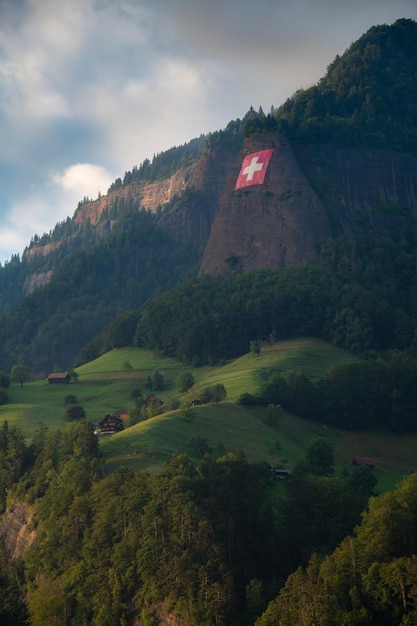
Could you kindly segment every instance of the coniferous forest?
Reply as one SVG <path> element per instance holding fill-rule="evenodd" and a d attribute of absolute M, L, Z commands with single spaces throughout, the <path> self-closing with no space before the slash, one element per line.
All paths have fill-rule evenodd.
<path fill-rule="evenodd" d="M 91 423 L 72 422 L 60 431 L 50 432 L 41 424 L 30 445 L 26 447 L 21 432 L 5 423 L 0 432 L 2 478 L 2 508 L 6 507 L 6 497 L 24 498 L 35 510 L 31 525 L 36 531 L 36 541 L 26 553 L 24 563 L 8 563 L 3 551 L 2 582 L 7 592 L 0 597 L 0 615 L 3 623 L 23 624 L 28 617 L 31 624 L 92 624 L 109 625 L 129 623 L 136 617 L 144 624 L 155 624 L 158 612 L 174 615 L 178 624 L 253 624 L 297 565 L 306 564 L 314 552 L 325 553 L 334 549 L 357 523 L 375 484 L 370 471 L 359 467 L 341 478 L 331 477 L 331 463 L 313 461 L 314 452 L 288 483 L 271 482 L 268 467 L 250 464 L 242 457 L 229 454 L 215 460 L 205 457 L 195 467 L 185 454 L 173 458 L 161 475 L 151 476 L 127 470 L 114 472 L 103 478 L 103 461 Z"/>
<path fill-rule="evenodd" d="M 75 422 L 54 433 L 41 424 L 30 446 L 26 446 L 20 432 L 4 423 L 0 432 L 2 497 L 23 498 L 35 509 L 31 525 L 36 531 L 36 541 L 25 554 L 24 562 L 10 562 L 2 548 L 0 615 L 3 624 L 51 624 L 159 624 L 171 619 L 174 624 L 308 625 L 315 624 L 413 624 L 417 616 L 415 564 L 416 544 L 416 474 L 405 479 L 394 492 L 372 497 L 375 481 L 369 468 L 354 468 L 339 478 L 332 475 L 332 453 L 319 439 L 312 444 L 290 481 L 271 481 L 267 467 L 250 464 L 242 457 L 229 454 L 214 460 L 204 457 L 196 467 L 185 454 L 173 458 L 161 474 L 153 476 L 123 469 L 103 477 L 103 462 L 91 424 Z"/>

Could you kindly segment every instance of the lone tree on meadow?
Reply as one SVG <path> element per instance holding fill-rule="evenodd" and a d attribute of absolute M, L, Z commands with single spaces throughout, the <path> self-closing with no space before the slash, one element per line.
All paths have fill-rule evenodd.
<path fill-rule="evenodd" d="M 256 356 L 257 357 L 260 355 L 261 351 L 261 342 L 258 340 L 253 340 L 251 341 L 250 342 L 250 352 Z"/>
<path fill-rule="evenodd" d="M 64 404 L 65 406 L 78 403 L 76 396 L 73 394 L 69 394 L 65 396 L 64 400 Z"/>
<path fill-rule="evenodd" d="M 203 404 L 208 404 L 209 402 L 213 402 L 217 404 L 226 398 L 227 394 L 226 390 L 223 384 L 219 383 L 212 386 L 208 387 L 203 390 L 201 394 L 201 400 Z"/>
<path fill-rule="evenodd" d="M 79 420 L 84 419 L 86 415 L 84 409 L 81 405 L 77 404 L 68 404 L 65 410 L 65 419 L 69 421 Z"/>
<path fill-rule="evenodd" d="M 18 364 L 17 364 L 12 367 L 11 374 L 11 378 L 13 382 L 17 382 L 21 384 L 21 387 L 23 387 L 23 383 L 27 380 L 28 377 L 30 372 L 30 368 L 26 366 Z"/>
<path fill-rule="evenodd" d="M 320 476 L 331 476 L 334 472 L 334 449 L 331 443 L 327 440 L 317 436 L 310 444 L 306 456 L 306 460 L 309 471 L 314 474 Z"/>
<path fill-rule="evenodd" d="M 176 386 L 180 394 L 185 393 L 193 387 L 194 383 L 194 377 L 191 372 L 185 372 L 178 375 L 176 379 Z"/>
<path fill-rule="evenodd" d="M 146 387 L 152 390 L 153 391 L 158 391 L 162 389 L 163 389 L 164 384 L 164 380 L 163 375 L 158 372 L 160 371 L 155 371 L 153 374 L 148 376 L 146 384 Z"/>

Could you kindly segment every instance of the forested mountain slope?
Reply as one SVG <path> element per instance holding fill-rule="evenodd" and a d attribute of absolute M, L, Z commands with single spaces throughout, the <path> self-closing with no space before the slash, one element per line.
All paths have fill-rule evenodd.
<path fill-rule="evenodd" d="M 316 258 L 316 245 L 329 237 L 343 236 L 355 241 L 370 237 L 405 237 L 415 227 L 417 215 L 417 109 L 415 103 L 417 95 L 417 24 L 410 20 L 399 20 L 392 26 L 373 27 L 329 66 L 326 76 L 314 87 L 298 92 L 275 112 L 276 128 L 271 128 L 270 120 L 251 120 L 247 126 L 243 155 L 267 149 L 274 150 L 264 183 L 233 191 L 242 161 L 241 154 L 236 160 L 220 200 L 200 272 L 228 275 L 231 261 L 246 271 L 263 267 L 277 268 L 297 266 Z"/>
<path fill-rule="evenodd" d="M 226 454 L 215 459 L 206 454 L 196 466 L 185 454 L 174 457 L 157 476 L 125 469 L 106 474 L 92 424 L 74 422 L 53 433 L 41 424 L 30 446 L 26 446 L 20 432 L 4 423 L 0 431 L 0 461 L 8 469 L 8 509 L 0 529 L 7 542 L 0 545 L 1 568 L 0 619 L 5 624 L 89 624 L 156 624 L 240 626 L 297 626 L 359 624 L 394 626 L 416 623 L 416 568 L 417 474 L 407 477 L 394 492 L 370 498 L 375 482 L 369 468 L 352 468 L 339 477 L 323 471 L 325 456 L 306 455 L 289 481 L 271 481 L 267 466 L 250 464 L 240 455 Z M 19 538 L 25 538 L 25 545 L 16 550 Z M 369 500 L 369 509 L 360 517 Z M 26 501 L 22 507 L 15 498 Z M 0 504 L 4 513 L 5 496 Z"/>
<path fill-rule="evenodd" d="M 106 196 L 81 201 L 73 217 L 58 225 L 49 234 L 34 237 L 21 259 L 16 256 L 0 270 L 0 368 L 8 370 L 15 361 L 24 362 L 40 374 L 55 367 L 70 367 L 77 352 L 119 314 L 141 307 L 145 301 L 195 275 L 214 274 L 224 276 L 266 268 L 276 270 L 301 267 L 308 263 L 324 262 L 321 252 L 328 243 L 342 236 L 352 246 L 370 247 L 372 242 L 383 238 L 414 250 L 417 209 L 417 115 L 415 102 L 417 91 L 417 24 L 410 20 L 399 20 L 391 26 L 374 26 L 329 66 L 326 76 L 314 87 L 298 92 L 279 108 L 267 114 L 250 109 L 243 119 L 230 122 L 226 128 L 158 155 L 113 182 Z M 272 155 L 263 183 L 235 189 L 244 159 L 266 149 Z"/>
<path fill-rule="evenodd" d="M 19 432 L 6 425 L 0 431 L 2 465 L 15 469 L 8 477 L 9 502 L 17 495 L 28 503 L 23 511 L 16 505 L 15 531 L 8 529 L 6 546 L 0 545 L 2 559 L 0 605 L 0 622 L 17 625 L 30 623 L 40 626 L 49 624 L 113 626 L 117 624 L 155 624 L 249 626 L 259 617 L 296 565 L 305 562 L 314 550 L 333 549 L 360 519 L 360 514 L 373 487 L 372 477 L 359 469 L 340 479 L 303 473 L 289 481 L 272 481 L 266 464 L 250 464 L 241 455 L 227 454 L 213 460 L 206 454 L 196 467 L 185 454 L 175 456 L 161 473 L 154 475 L 125 469 L 106 474 L 92 424 L 72 422 L 59 431 L 50 432 L 43 424 L 39 428 L 30 447 L 26 447 Z M 30 527 L 36 539 L 28 542 L 21 562 L 11 560 L 19 535 L 25 535 L 28 517 L 33 515 Z M 0 514 L 5 505 L 0 500 Z"/>
<path fill-rule="evenodd" d="M 298 568 L 288 579 L 278 596 L 256 622 L 256 626 L 274 626 L 279 623 L 288 626 L 299 626 L 315 624 L 326 626 L 337 626 L 341 624 L 386 626 L 409 625 L 415 624 L 417 620 L 416 589 L 416 553 L 417 549 L 416 520 L 416 497 L 417 475 L 413 474 L 402 482 L 395 492 L 370 500 L 369 510 L 363 516 L 361 524 L 357 527 L 353 536 L 346 537 L 333 553 L 322 560 L 315 554 L 306 569 Z"/>

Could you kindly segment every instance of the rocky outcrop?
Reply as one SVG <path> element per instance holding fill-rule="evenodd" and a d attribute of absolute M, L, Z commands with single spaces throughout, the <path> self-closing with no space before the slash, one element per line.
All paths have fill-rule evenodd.
<path fill-rule="evenodd" d="M 408 155 L 384 152 L 337 148 L 331 145 L 300 146 L 297 154 L 301 167 L 329 210 L 329 217 L 334 235 L 341 234 L 354 240 L 370 234 L 374 238 L 396 235 L 401 236 L 409 226 L 414 224 L 417 217 L 417 158 Z"/>
<path fill-rule="evenodd" d="M 37 245 L 25 250 L 24 256 L 26 260 L 30 261 L 39 256 L 47 257 L 47 256 L 59 248 L 63 244 L 59 241 L 55 241 L 42 245 Z"/>
<path fill-rule="evenodd" d="M 205 151 L 194 167 L 188 183 L 187 191 L 181 196 L 176 197 L 166 212 L 162 215 L 160 223 L 162 228 L 167 231 L 174 241 L 181 243 L 191 242 L 197 245 L 206 246 L 220 197 L 224 189 L 230 169 L 235 159 L 235 153 L 225 148 L 218 148 Z"/>
<path fill-rule="evenodd" d="M 89 221 L 93 226 L 97 224 L 102 214 L 111 209 L 116 200 L 123 199 L 128 199 L 137 208 L 142 208 L 153 212 L 171 202 L 175 196 L 179 195 L 187 188 L 192 172 L 192 168 L 185 168 L 180 169 L 171 176 L 163 180 L 152 182 L 143 181 L 137 182 L 133 182 L 126 186 L 111 192 L 108 195 L 82 205 L 76 212 L 74 216 L 74 221 L 79 224 Z"/>
<path fill-rule="evenodd" d="M 176 617 L 174 612 L 164 608 L 164 603 L 158 603 L 148 609 L 147 613 L 152 616 L 152 623 L 156 626 L 182 626 L 182 624 Z M 145 622 L 142 619 L 138 618 L 135 621 L 134 626 L 145 626 Z"/>
<path fill-rule="evenodd" d="M 50 271 L 42 273 L 35 274 L 27 276 L 24 282 L 23 288 L 23 292 L 24 296 L 27 296 L 34 292 L 35 290 L 48 284 L 51 280 L 53 275 L 53 271 L 51 269 Z"/>
<path fill-rule="evenodd" d="M 0 537 L 4 543 L 7 554 L 13 560 L 17 560 L 22 559 L 26 550 L 32 546 L 36 537 L 35 531 L 30 529 L 30 524 L 33 514 L 33 510 L 25 503 L 21 502 L 17 502 L 0 517 Z"/>
<path fill-rule="evenodd" d="M 92 202 L 87 203 L 78 209 L 74 217 L 75 222 L 81 224 L 89 221 L 91 225 L 96 226 L 103 215 L 109 216 L 113 205 L 123 200 L 128 201 L 133 210 L 145 209 L 153 212 L 162 209 L 160 224 L 163 229 L 168 232 L 174 241 L 179 243 L 192 242 L 202 246 L 206 245 L 220 196 L 224 188 L 229 171 L 235 157 L 233 152 L 224 148 L 206 150 L 192 166 L 180 169 L 167 179 L 150 182 L 134 182 L 110 193 L 106 196 Z"/>
<path fill-rule="evenodd" d="M 235 191 L 235 185 L 242 163 L 242 155 L 235 159 L 219 204 L 201 266 L 200 273 L 228 275 L 231 265 L 245 271 L 267 267 L 274 269 L 299 266 L 316 258 L 315 243 L 331 235 L 327 210 L 301 170 L 286 137 L 275 135 L 254 136 L 245 142 L 243 156 L 265 149 L 273 148 L 274 152 L 263 184 L 246 187 Z"/>
<path fill-rule="evenodd" d="M 367 238 L 400 237 L 417 224 L 417 158 L 405 155 L 335 147 L 330 145 L 297 146 L 296 154 L 283 136 L 264 136 L 246 140 L 243 155 L 272 147 L 274 151 L 264 183 L 236 190 L 234 188 L 243 158 L 238 157 L 233 165 L 216 213 L 199 273 L 228 275 L 233 267 L 246 271 L 267 267 L 276 269 L 300 266 L 316 258 L 317 244 L 326 239 L 341 236 L 357 241 Z"/>

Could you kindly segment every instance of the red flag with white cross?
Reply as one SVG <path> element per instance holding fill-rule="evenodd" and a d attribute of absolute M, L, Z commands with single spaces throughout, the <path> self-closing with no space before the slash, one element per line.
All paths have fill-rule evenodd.
<path fill-rule="evenodd" d="M 239 189 L 246 186 L 263 184 L 266 172 L 274 150 L 272 148 L 267 150 L 259 151 L 246 156 L 243 160 L 242 166 L 236 182 L 235 190 Z"/>

